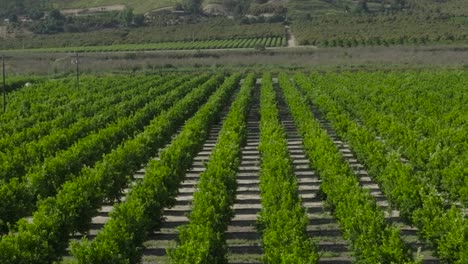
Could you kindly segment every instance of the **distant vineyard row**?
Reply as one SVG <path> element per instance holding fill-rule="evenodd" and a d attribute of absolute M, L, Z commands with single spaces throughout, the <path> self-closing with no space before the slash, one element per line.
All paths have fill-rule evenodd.
<path fill-rule="evenodd" d="M 255 48 L 278 47 L 285 46 L 287 42 L 286 38 L 278 36 L 276 37 L 253 38 L 239 39 L 215 40 L 184 42 L 167 42 L 147 44 L 125 44 L 106 46 L 73 47 L 53 48 L 28 49 L 22 50 L 15 50 L 23 52 L 25 51 L 44 52 L 106 52 L 125 51 L 172 50 L 190 50 L 213 49 L 225 49 L 248 48 Z"/>
<path fill-rule="evenodd" d="M 422 45 L 430 43 L 440 43 L 463 42 L 468 41 L 468 34 L 466 29 L 467 17 L 452 18 L 441 15 L 389 15 L 387 16 L 340 16 L 320 17 L 297 21 L 293 24 L 292 28 L 299 45 L 313 45 L 327 47 L 379 46 L 398 45 Z"/>

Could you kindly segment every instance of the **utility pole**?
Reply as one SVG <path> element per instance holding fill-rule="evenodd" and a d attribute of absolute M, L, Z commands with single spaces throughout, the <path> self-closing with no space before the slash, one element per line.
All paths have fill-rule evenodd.
<path fill-rule="evenodd" d="M 72 63 L 75 64 L 76 64 L 76 87 L 78 90 L 79 86 L 79 79 L 80 75 L 79 66 L 79 57 L 78 52 L 75 52 L 75 59 L 72 60 Z"/>
<path fill-rule="evenodd" d="M 2 64 L 3 82 L 3 111 L 5 114 L 6 110 L 6 83 L 5 66 L 5 56 L 3 53 L 2 58 Z"/>

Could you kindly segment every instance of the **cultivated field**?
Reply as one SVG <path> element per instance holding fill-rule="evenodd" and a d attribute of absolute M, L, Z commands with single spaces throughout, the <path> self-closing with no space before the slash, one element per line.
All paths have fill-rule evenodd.
<path fill-rule="evenodd" d="M 27 49 L 12 51 L 17 53 L 30 52 L 43 52 L 50 53 L 73 52 L 111 52 L 134 51 L 162 51 L 169 50 L 167 51 L 182 50 L 200 50 L 223 49 L 243 49 L 252 48 L 263 49 L 269 47 L 279 47 L 286 46 L 287 42 L 285 37 L 279 36 L 275 37 L 251 38 L 237 39 L 213 40 L 197 41 L 164 42 L 149 44 L 125 44 L 106 46 L 70 47 L 56 48 Z"/>
<path fill-rule="evenodd" d="M 209 74 L 183 73 L 174 74 L 83 76 L 78 87 L 72 78 L 48 80 L 38 79 L 29 87 L 17 86 L 9 91 L 7 111 L 0 115 L 0 235 L 0 263 L 318 263 L 468 263 L 468 180 L 466 166 L 468 162 L 468 72 L 461 70 L 430 71 L 329 73 L 279 72 L 245 72 Z M 25 79 L 17 77 L 14 83 L 24 83 Z"/>
<path fill-rule="evenodd" d="M 35 34 L 23 36 L 21 40 L 12 38 L 2 39 L 2 49 L 11 49 L 21 52 L 28 50 L 45 51 L 64 50 L 102 51 L 125 50 L 165 50 L 190 49 L 195 50 L 208 46 L 212 48 L 252 48 L 259 43 L 245 42 L 262 39 L 284 38 L 284 24 L 275 23 L 240 24 L 230 20 L 221 18 L 212 18 L 207 21 L 193 24 L 153 27 L 109 29 L 98 30 L 80 33 L 66 33 L 46 35 Z M 280 41 L 277 45 L 272 42 L 271 46 L 280 46 L 284 44 Z M 269 46 L 267 41 L 264 46 Z M 240 41 L 243 45 L 237 45 Z"/>

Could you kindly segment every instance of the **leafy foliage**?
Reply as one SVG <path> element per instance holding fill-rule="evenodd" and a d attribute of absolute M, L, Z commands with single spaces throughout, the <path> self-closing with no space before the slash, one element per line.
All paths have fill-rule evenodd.
<path fill-rule="evenodd" d="M 393 206 L 398 208 L 403 218 L 411 224 L 417 226 L 421 237 L 434 247 L 437 255 L 443 260 L 449 263 L 464 263 L 467 258 L 468 247 L 467 238 L 468 223 L 461 210 L 452 204 L 447 202 L 426 179 L 417 176 L 411 165 L 402 161 L 402 157 L 396 151 L 389 149 L 386 141 L 379 139 L 377 134 L 365 127 L 359 125 L 351 119 L 349 114 L 330 96 L 325 91 L 329 89 L 329 85 L 323 86 L 318 83 L 314 84 L 302 76 L 297 76 L 297 80 L 306 92 L 311 101 L 318 106 L 335 128 L 340 136 L 350 144 L 358 157 L 364 161 L 370 173 L 380 185 Z M 404 109 L 404 103 L 398 100 L 397 108 Z M 398 130 L 390 127 L 391 134 L 399 134 Z M 402 139 L 408 139 L 408 134 L 402 134 Z M 410 82 L 413 86 L 417 84 Z M 317 76 L 313 80 L 318 80 Z M 457 175 L 457 171 L 452 175 Z"/>
<path fill-rule="evenodd" d="M 317 245 L 313 244 L 306 231 L 308 219 L 298 194 L 297 180 L 294 174 L 292 162 L 287 148 L 286 135 L 279 119 L 279 111 L 276 105 L 276 95 L 274 91 L 270 73 L 264 73 L 262 79 L 260 106 L 260 144 L 259 148 L 261 156 L 260 185 L 262 209 L 260 213 L 259 223 L 261 228 L 265 263 L 318 263 Z"/>
<path fill-rule="evenodd" d="M 256 80 L 254 74 L 249 74 L 245 79 L 240 91 L 232 105 L 225 120 L 216 145 L 204 172 L 200 175 L 200 180 L 197 186 L 198 191 L 194 194 L 193 207 L 189 217 L 190 223 L 180 228 L 179 241 L 177 248 L 168 252 L 173 262 L 178 263 L 227 263 L 227 249 L 225 232 L 233 214 L 233 207 L 237 185 L 236 180 L 236 174 L 240 163 L 241 147 L 245 140 L 246 132 L 246 119 L 253 90 Z"/>
<path fill-rule="evenodd" d="M 150 231 L 161 226 L 163 209 L 174 204 L 179 185 L 183 179 L 186 171 L 192 163 L 194 157 L 201 148 L 208 134 L 209 127 L 216 121 L 222 108 L 229 99 L 240 78 L 240 74 L 234 74 L 226 80 L 192 118 L 187 121 L 181 133 L 172 141 L 171 145 L 161 152 L 158 160 L 152 160 L 147 166 L 144 179 L 132 188 L 125 201 L 117 206 L 110 219 L 94 241 L 89 242 L 85 239 L 79 244 L 73 246 L 72 251 L 80 263 L 133 263 L 139 260 L 141 246 Z"/>
<path fill-rule="evenodd" d="M 97 214 L 97 210 L 103 203 L 105 199 L 113 200 L 121 196 L 121 192 L 127 185 L 133 174 L 146 162 L 153 156 L 155 151 L 168 141 L 179 126 L 189 117 L 217 86 L 222 80 L 222 76 L 218 75 L 193 90 L 172 107 L 151 121 L 142 133 L 136 135 L 134 139 L 127 141 L 108 154 L 104 156 L 102 161 L 97 163 L 94 168 L 84 167 L 81 172 L 79 177 L 65 183 L 63 187 L 55 197 L 50 197 L 42 202 L 33 217 L 33 222 L 20 221 L 18 231 L 3 236 L 0 242 L 0 250 L 8 253 L 0 256 L 1 263 L 14 263 L 19 260 L 25 263 L 51 263 L 61 257 L 66 249 L 70 233 L 80 232 L 84 233 L 89 229 L 92 217 Z M 202 76 L 191 82 L 185 89 L 207 78 Z M 180 92 L 176 89 L 173 94 Z M 162 97 L 162 101 L 168 98 Z"/>
<path fill-rule="evenodd" d="M 104 128 L 76 141 L 71 147 L 57 153 L 40 164 L 29 170 L 20 184 L 14 187 L 18 187 L 14 193 L 7 190 L 11 188 L 8 183 L 1 185 L 0 197 L 1 198 L 15 203 L 2 203 L 0 207 L 2 211 L 7 212 L 1 217 L 8 217 L 7 219 L 12 222 L 33 212 L 36 201 L 40 201 L 45 198 L 56 194 L 57 192 L 65 182 L 73 179 L 79 174 L 83 166 L 92 166 L 102 158 L 102 155 L 109 152 L 134 134 L 140 131 L 158 114 L 163 110 L 169 107 L 185 93 L 192 83 L 176 88 L 177 93 L 172 92 L 167 95 L 151 101 L 132 115 L 128 116 L 124 116 L 109 124 Z M 31 197 L 26 201 L 14 198 L 15 196 L 20 197 Z M 25 211 L 17 212 L 14 208 L 25 208 Z"/>
<path fill-rule="evenodd" d="M 400 45 L 406 44 L 417 45 L 439 42 L 447 43 L 456 42 L 463 42 L 467 40 L 468 36 L 465 31 L 464 26 L 442 14 L 416 14 L 412 15 L 400 14 L 380 16 L 341 16 L 321 17 L 313 18 L 309 20 L 302 20 L 294 22 L 292 28 L 299 44 L 304 45 L 314 45 L 326 47 L 351 47 L 364 45 L 377 46 Z"/>
<path fill-rule="evenodd" d="M 400 238 L 399 230 L 395 227 L 386 223 L 383 212 L 376 204 L 370 193 L 360 187 L 356 177 L 350 167 L 344 161 L 340 153 L 313 115 L 307 102 L 299 91 L 293 85 L 284 73 L 280 77 L 280 85 L 284 93 L 285 98 L 298 129 L 303 138 L 304 146 L 311 164 L 318 172 L 322 180 L 321 189 L 326 196 L 328 204 L 339 221 L 345 238 L 351 241 L 351 245 L 357 259 L 364 263 L 412 263 L 411 254 Z M 303 79 L 296 79 L 300 86 L 306 85 Z"/>
<path fill-rule="evenodd" d="M 78 89 L 70 79 L 43 82 L 9 92 L 10 108 L 0 116 L 1 147 L 0 224 L 4 233 L 0 241 L 0 263 L 52 263 L 64 255 L 71 233 L 87 233 L 93 218 L 104 202 L 121 198 L 123 189 L 128 187 L 134 173 L 148 162 L 146 178 L 133 187 L 125 202 L 116 206 L 112 219 L 94 241 L 83 240 L 72 247 L 74 254 L 81 263 L 134 263 L 140 259 L 141 247 L 149 231 L 159 227 L 163 221 L 162 210 L 173 205 L 181 181 L 207 136 L 210 126 L 219 119 L 220 109 L 225 107 L 241 76 L 237 74 L 225 79 L 222 75 L 194 75 L 155 77 L 84 77 Z M 404 73 L 389 72 L 294 75 L 279 74 L 280 88 L 302 138 L 309 159 L 322 180 L 321 189 L 330 208 L 338 220 L 345 238 L 349 240 L 358 263 L 414 263 L 411 253 L 402 242 L 398 228 L 385 221 L 384 214 L 370 194 L 359 186 L 354 173 L 346 163 L 311 111 L 311 107 L 328 120 L 340 137 L 347 141 L 358 158 L 365 166 L 391 203 L 408 223 L 417 227 L 420 235 L 444 262 L 462 264 L 468 261 L 468 228 L 466 213 L 462 209 L 466 205 L 467 123 L 466 73 L 461 71 L 421 72 Z M 304 231 L 308 221 L 297 193 L 297 184 L 285 142 L 285 134 L 278 117 L 277 99 L 270 73 L 263 76 L 261 107 L 261 180 L 262 210 L 259 218 L 266 262 L 279 263 L 313 263 L 317 261 L 316 247 Z M 239 160 L 239 150 L 245 138 L 245 119 L 255 78 L 249 74 L 226 119 L 216 148 L 198 187 L 190 224 L 182 229 L 179 247 L 172 252 L 174 260 L 185 263 L 190 261 L 223 262 L 226 256 L 224 231 L 230 218 L 235 188 L 235 176 Z M 185 122 L 183 130 L 161 154 L 158 160 L 149 161 Z M 35 211 L 30 221 L 18 219 Z M 196 116 L 184 122 L 199 108 Z"/>

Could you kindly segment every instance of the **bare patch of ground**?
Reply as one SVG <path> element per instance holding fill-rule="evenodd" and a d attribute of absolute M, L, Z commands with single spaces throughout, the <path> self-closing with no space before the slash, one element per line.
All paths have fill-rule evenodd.
<path fill-rule="evenodd" d="M 6 36 L 7 32 L 7 27 L 5 26 L 0 26 L 0 38 L 4 38 Z"/>
<path fill-rule="evenodd" d="M 174 9 L 174 7 L 172 6 L 169 6 L 165 7 L 157 8 L 145 13 L 145 15 L 149 15 L 150 14 L 159 12 L 164 11 L 173 11 Z"/>
<path fill-rule="evenodd" d="M 116 5 L 101 6 L 88 8 L 72 9 L 66 9 L 60 10 L 61 13 L 65 15 L 81 15 L 104 12 L 116 11 L 120 11 L 125 10 L 126 6 L 122 4 L 114 4 Z"/>
<path fill-rule="evenodd" d="M 192 67 L 212 69 L 216 71 L 223 69 L 233 69 L 251 67 L 258 69 L 263 67 L 268 68 L 274 66 L 296 69 L 311 69 L 328 71 L 359 70 L 397 70 L 442 68 L 455 69 L 468 69 L 468 45 L 456 45 L 454 46 L 396 47 L 366 47 L 344 48 L 315 48 L 305 47 L 268 49 L 262 52 L 251 50 L 173 51 L 85 53 L 81 54 L 82 58 L 82 71 L 93 73 L 99 72 L 126 71 L 173 69 L 181 67 L 186 69 Z M 6 51 L 6 55 L 12 57 L 6 62 L 10 73 L 23 74 L 42 74 L 51 75 L 74 72 L 76 66 L 70 63 L 73 53 L 40 53 L 10 52 Z"/>
<path fill-rule="evenodd" d="M 214 15 L 227 15 L 228 13 L 224 6 L 222 4 L 218 4 L 214 3 L 215 4 L 206 4 L 208 5 L 204 6 L 203 11 L 204 13 Z"/>

